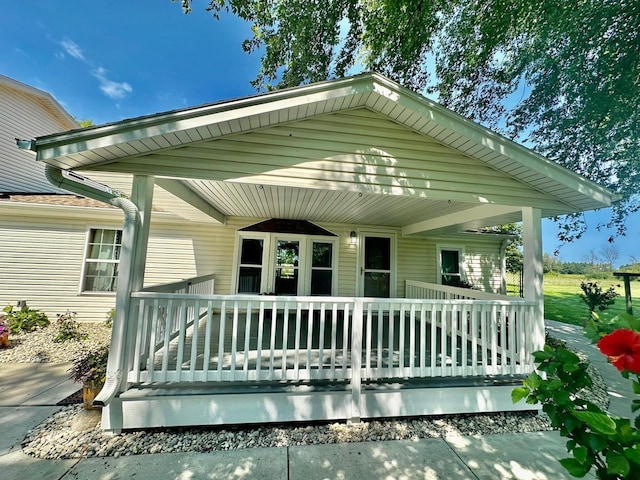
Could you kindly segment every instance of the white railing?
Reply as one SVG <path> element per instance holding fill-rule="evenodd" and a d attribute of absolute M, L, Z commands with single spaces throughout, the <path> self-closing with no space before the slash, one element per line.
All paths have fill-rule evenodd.
<path fill-rule="evenodd" d="M 156 341 L 153 345 L 153 352 L 157 352 L 168 341 L 172 341 L 179 335 L 181 327 L 190 328 L 195 322 L 199 318 L 206 313 L 205 309 L 192 306 L 184 307 L 180 304 L 170 301 L 165 304 L 159 305 L 155 314 L 163 320 L 157 323 Z M 145 292 L 162 293 L 172 295 L 183 295 L 187 294 L 210 295 L 214 294 L 214 273 L 197 277 L 171 283 L 154 285 L 144 288 L 139 292 Z M 139 312 L 133 314 L 139 316 Z"/>
<path fill-rule="evenodd" d="M 449 300 L 458 299 L 493 300 L 522 301 L 522 298 L 484 292 L 473 289 L 456 287 L 431 283 L 408 280 L 406 283 L 406 298 L 434 299 L 445 299 Z"/>
<path fill-rule="evenodd" d="M 385 299 L 318 297 L 235 296 L 183 294 L 143 291 L 132 294 L 132 319 L 136 319 L 136 338 L 128 381 L 134 383 L 161 382 L 196 382 L 311 381 L 315 380 L 350 381 L 355 393 L 364 381 L 385 379 L 526 374 L 532 370 L 534 303 L 517 300 L 467 300 Z"/>

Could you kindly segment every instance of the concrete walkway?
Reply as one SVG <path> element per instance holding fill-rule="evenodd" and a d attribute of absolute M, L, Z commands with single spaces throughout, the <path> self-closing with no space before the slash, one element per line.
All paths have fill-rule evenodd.
<path fill-rule="evenodd" d="M 455 436 L 439 439 L 425 439 L 418 441 L 392 441 L 270 448 L 259 448 L 207 453 L 178 453 L 70 460 L 42 460 L 29 457 L 22 453 L 21 444 L 28 430 L 59 409 L 55 404 L 79 388 L 66 378 L 67 365 L 45 364 L 0 364 L 0 478 L 4 480 L 40 479 L 45 480 L 111 480 L 137 478 L 144 479 L 262 479 L 304 480 L 327 479 L 369 480 L 382 479 L 484 479 L 551 480 L 571 478 L 556 460 L 566 457 L 565 440 L 557 432 L 472 436 Z M 627 385 L 619 380 L 619 374 L 583 336 L 579 328 L 548 321 L 548 328 L 552 333 L 590 356 L 611 388 L 613 413 L 622 415 L 629 406 L 632 392 L 626 390 Z"/>

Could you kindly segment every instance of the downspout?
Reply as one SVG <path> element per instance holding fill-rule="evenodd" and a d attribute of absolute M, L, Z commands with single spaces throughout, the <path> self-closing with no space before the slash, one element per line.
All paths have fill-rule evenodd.
<path fill-rule="evenodd" d="M 116 314 L 113 325 L 105 385 L 93 401 L 93 405 L 106 406 L 117 394 L 122 381 L 123 364 L 125 356 L 124 347 L 126 329 L 125 324 L 125 318 L 129 308 L 131 285 L 131 266 L 134 260 L 131 254 L 122 256 L 119 272 L 119 279 L 116 294 Z M 133 202 L 106 188 L 102 190 L 88 184 L 66 178 L 61 170 L 50 165 L 45 166 L 45 175 L 48 181 L 55 186 L 88 198 L 103 202 L 121 209 L 124 214 L 123 237 L 123 251 L 133 252 L 134 240 L 140 216 L 138 208 Z"/>

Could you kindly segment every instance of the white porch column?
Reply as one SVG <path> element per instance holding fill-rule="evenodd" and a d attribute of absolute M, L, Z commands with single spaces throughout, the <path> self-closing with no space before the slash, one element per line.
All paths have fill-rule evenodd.
<path fill-rule="evenodd" d="M 144 268 L 146 257 L 154 182 L 154 176 L 134 176 L 131 197 L 123 228 L 122 247 L 119 260 L 118 283 L 116 294 L 116 306 L 112 331 L 107 369 L 107 380 L 104 387 L 93 403 L 104 404 L 102 415 L 102 428 L 106 430 L 119 431 L 122 427 L 122 410 L 110 403 L 118 393 L 127 389 L 127 374 L 133 354 L 132 346 L 135 341 L 136 324 L 130 316 L 131 292 L 142 288 L 144 280 Z"/>
<path fill-rule="evenodd" d="M 533 346 L 534 351 L 542 349 L 545 341 L 544 322 L 543 272 L 541 211 L 537 208 L 522 207 L 523 233 L 523 287 L 525 300 L 531 301 L 536 303 L 532 328 L 528 331 L 532 334 Z"/>

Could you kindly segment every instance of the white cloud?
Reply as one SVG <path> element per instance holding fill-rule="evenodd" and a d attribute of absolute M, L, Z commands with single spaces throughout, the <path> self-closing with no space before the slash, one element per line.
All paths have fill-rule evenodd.
<path fill-rule="evenodd" d="M 69 39 L 65 38 L 60 43 L 60 44 L 66 52 L 67 54 L 76 59 L 84 62 L 88 62 L 87 61 L 83 54 L 81 49 L 76 43 Z"/>
<path fill-rule="evenodd" d="M 130 84 L 126 82 L 116 82 L 106 77 L 107 70 L 99 66 L 99 68 L 93 71 L 92 75 L 100 81 L 100 89 L 104 94 L 113 99 L 116 100 L 122 99 L 132 92 L 133 90 Z"/>

